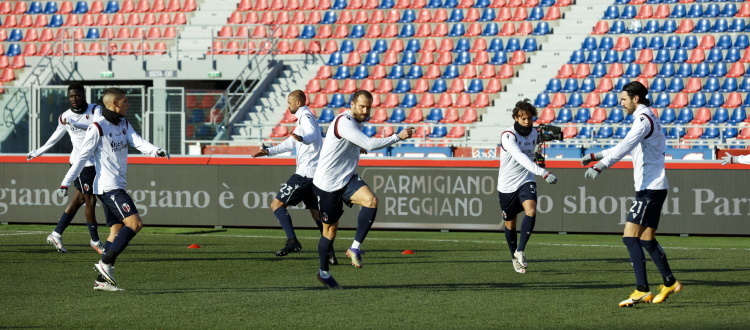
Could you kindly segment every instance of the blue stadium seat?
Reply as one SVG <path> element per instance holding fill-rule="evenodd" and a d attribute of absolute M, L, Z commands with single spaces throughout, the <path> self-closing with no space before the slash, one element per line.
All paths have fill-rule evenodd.
<path fill-rule="evenodd" d="M 636 60 L 636 54 L 634 49 L 630 48 L 623 51 L 621 56 L 619 62 L 625 64 L 631 63 Z"/>
<path fill-rule="evenodd" d="M 737 90 L 737 82 L 736 78 L 732 77 L 727 77 L 729 78 L 725 78 L 723 83 L 720 89 L 719 88 L 719 92 L 725 93 L 734 92 Z"/>
<path fill-rule="evenodd" d="M 693 35 L 687 35 L 683 41 L 681 48 L 688 50 L 692 50 L 698 46 L 698 43 L 697 36 Z"/>
<path fill-rule="evenodd" d="M 482 13 L 480 19 L 479 17 L 478 21 L 483 22 L 490 22 L 494 20 L 496 16 L 493 8 L 485 8 Z"/>
<path fill-rule="evenodd" d="M 458 8 L 456 8 L 451 11 L 451 16 L 450 14 L 449 18 L 445 21 L 450 23 L 461 22 L 464 18 L 463 10 Z"/>
<path fill-rule="evenodd" d="M 681 42 L 680 37 L 676 36 L 673 35 L 668 37 L 666 44 L 664 47 L 665 49 L 676 50 L 674 49 L 679 49 L 681 45 Z"/>
<path fill-rule="evenodd" d="M 335 1 L 331 7 L 329 8 L 335 10 L 340 10 L 345 9 L 347 5 L 348 5 L 346 0 L 335 0 Z"/>
<path fill-rule="evenodd" d="M 500 51 L 495 53 L 494 54 L 489 63 L 493 65 L 501 65 L 506 63 L 507 61 L 507 57 L 504 51 Z"/>
<path fill-rule="evenodd" d="M 611 137 L 613 133 L 613 128 L 609 126 L 605 126 L 607 127 L 600 127 L 597 131 L 596 135 L 594 137 L 598 139 L 606 139 Z"/>
<path fill-rule="evenodd" d="M 669 124 L 673 122 L 676 118 L 676 114 L 674 109 L 672 108 L 667 108 L 663 110 L 659 119 L 662 124 Z"/>
<path fill-rule="evenodd" d="M 475 78 L 470 81 L 469 85 L 466 90 L 467 93 L 481 93 L 483 90 L 483 84 L 481 79 L 479 79 Z"/>
<path fill-rule="evenodd" d="M 562 87 L 562 85 L 561 80 L 557 78 L 553 78 L 552 80 L 551 78 L 547 85 L 544 92 L 547 93 L 556 93 L 560 91 Z"/>
<path fill-rule="evenodd" d="M 331 54 L 327 63 L 326 64 L 326 65 L 333 66 L 337 66 L 342 64 L 343 63 L 342 54 L 338 51 Z"/>
<path fill-rule="evenodd" d="M 718 15 L 720 17 L 734 17 L 737 12 L 738 12 L 738 9 L 736 5 L 732 3 L 725 3 L 724 7 Z"/>
<path fill-rule="evenodd" d="M 637 11 L 634 5 L 628 5 L 624 7 L 623 8 L 623 9 L 619 16 L 620 19 L 630 19 L 634 18 L 637 14 Z"/>
<path fill-rule="evenodd" d="M 422 77 L 422 67 L 418 65 L 413 65 L 408 72 L 404 77 L 404 78 L 409 79 L 418 79 Z"/>
<path fill-rule="evenodd" d="M 693 3 L 695 4 L 692 4 L 688 12 L 685 17 L 690 18 L 699 18 L 703 16 L 703 6 L 697 3 Z"/>
<path fill-rule="evenodd" d="M 595 64 L 600 62 L 601 60 L 601 55 L 600 51 L 596 50 L 589 52 L 587 57 L 584 63 L 591 64 Z"/>
<path fill-rule="evenodd" d="M 104 13 L 109 14 L 116 13 L 120 10 L 119 3 L 117 0 L 110 0 L 109 2 L 108 0 L 106 7 L 103 12 Z"/>
<path fill-rule="evenodd" d="M 612 138 L 621 139 L 625 137 L 630 130 L 632 128 L 629 126 L 618 126 L 617 129 L 612 136 Z"/>
<path fill-rule="evenodd" d="M 435 138 L 441 138 L 445 136 L 447 134 L 447 130 L 446 126 L 442 125 L 436 125 L 432 131 L 428 136 L 428 137 Z"/>
<path fill-rule="evenodd" d="M 624 22 L 619 20 L 615 21 L 614 21 L 608 33 L 611 34 L 621 34 L 625 32 L 626 31 L 626 27 Z"/>
<path fill-rule="evenodd" d="M 747 118 L 747 110 L 744 108 L 739 107 L 734 109 L 731 116 L 726 119 L 726 122 L 733 123 L 739 123 L 745 121 Z M 725 108 L 719 108 L 714 112 L 717 113 L 722 109 L 725 114 L 729 111 Z"/>
<path fill-rule="evenodd" d="M 666 89 L 666 80 L 662 77 L 656 77 L 651 83 L 649 87 L 649 92 L 652 93 L 657 93 L 664 92 Z M 676 79 L 681 79 L 679 78 L 673 78 Z"/>
<path fill-rule="evenodd" d="M 593 91 L 596 87 L 596 83 L 594 79 L 589 77 L 582 79 L 581 86 L 578 88 L 578 92 L 585 93 L 589 93 Z"/>
<path fill-rule="evenodd" d="M 595 38 L 593 37 L 586 37 L 582 45 L 582 50 L 589 51 L 596 49 L 597 49 L 597 42 Z"/>
<path fill-rule="evenodd" d="M 544 16 L 544 10 L 540 7 L 532 7 L 531 10 L 526 19 L 528 21 L 536 21 L 541 20 Z"/>
<path fill-rule="evenodd" d="M 687 50 L 683 49 L 677 49 L 673 51 L 673 55 L 671 61 L 671 63 L 684 63 L 687 59 L 688 61 L 688 55 Z"/>
<path fill-rule="evenodd" d="M 386 40 L 382 39 L 378 39 L 377 41 L 376 39 L 372 47 L 372 52 L 381 53 L 382 53 L 386 52 L 388 48 Z M 411 43 L 411 39 L 407 46 L 408 49 L 408 45 Z"/>
<path fill-rule="evenodd" d="M 622 122 L 624 124 L 632 124 L 634 119 L 634 116 L 631 114 L 626 114 Z"/>
<path fill-rule="evenodd" d="M 520 39 L 516 38 L 509 38 L 506 44 L 505 51 L 508 52 L 513 52 L 521 49 Z"/>
<path fill-rule="evenodd" d="M 423 121 L 430 123 L 436 123 L 443 119 L 443 114 L 442 109 L 438 108 L 432 108 L 430 112 L 426 119 Z"/>
<path fill-rule="evenodd" d="M 375 126 L 367 125 L 366 124 L 362 130 L 362 131 L 366 136 L 370 137 L 374 136 L 377 132 L 377 130 Z"/>
<path fill-rule="evenodd" d="M 728 70 L 726 64 L 723 62 L 717 62 L 719 63 L 715 63 L 711 71 L 708 76 L 711 77 L 722 77 L 726 75 Z M 704 63 L 706 62 L 702 63 L 700 64 L 706 64 Z"/>
<path fill-rule="evenodd" d="M 660 93 L 659 93 L 655 99 L 652 99 L 652 106 L 658 108 L 664 108 L 668 106 L 671 102 L 670 96 L 668 93 L 662 92 Z"/>
<path fill-rule="evenodd" d="M 393 0 L 384 0 L 378 5 L 377 9 L 391 9 L 395 5 L 395 1 Z"/>
<path fill-rule="evenodd" d="M 368 70 L 366 66 L 360 65 L 355 68 L 354 72 L 351 76 L 352 79 L 354 79 L 358 80 L 365 79 L 369 76 Z"/>
<path fill-rule="evenodd" d="M 711 77 L 707 78 L 701 90 L 704 92 L 715 92 L 719 89 L 720 83 L 717 77 Z"/>
<path fill-rule="evenodd" d="M 590 126 L 583 126 L 576 136 L 578 138 L 591 138 L 592 136 L 593 128 Z"/>
<path fill-rule="evenodd" d="M 686 130 L 684 127 L 674 127 L 670 129 L 669 129 L 667 135 L 666 133 L 666 138 L 669 139 L 678 139 L 682 137 L 685 134 Z"/>
<path fill-rule="evenodd" d="M 532 35 L 545 35 L 550 34 L 550 27 L 548 22 L 544 21 L 538 23 L 531 34 Z"/>
<path fill-rule="evenodd" d="M 728 48 L 726 55 L 724 59 L 724 62 L 729 63 L 733 63 L 739 61 L 741 58 L 741 54 L 739 49 L 735 48 L 730 48 L 729 50 Z"/>
<path fill-rule="evenodd" d="M 728 49 L 732 47 L 732 40 L 730 35 L 721 35 L 716 42 L 715 48 L 724 49 Z"/>
<path fill-rule="evenodd" d="M 61 14 L 55 14 L 50 17 L 50 20 L 47 26 L 52 28 L 59 27 L 63 25 L 64 21 Z"/>
<path fill-rule="evenodd" d="M 540 0 L 538 6 L 543 7 L 549 7 L 553 6 L 556 2 L 555 0 Z"/>
<path fill-rule="evenodd" d="M 332 78 L 333 79 L 341 80 L 346 79 L 350 77 L 349 67 L 345 66 L 339 66 L 336 71 Z"/>
<path fill-rule="evenodd" d="M 43 10 L 41 2 L 37 1 L 34 1 L 30 3 L 28 8 L 26 12 L 26 14 L 38 14 L 42 13 Z"/>
<path fill-rule="evenodd" d="M 614 50 L 608 50 L 607 52 L 606 50 L 604 57 L 600 62 L 604 64 L 610 64 L 615 63 L 619 61 L 618 54 L 618 52 Z"/>
<path fill-rule="evenodd" d="M 709 100 L 707 101 L 706 106 L 711 107 L 717 108 L 722 106 L 724 103 L 724 99 L 723 94 L 719 92 L 714 92 L 711 96 Z"/>
<path fill-rule="evenodd" d="M 85 38 L 88 39 L 98 39 L 100 38 L 99 29 L 97 28 L 89 28 L 88 30 Z"/>
<path fill-rule="evenodd" d="M 686 16 L 687 12 L 686 8 L 684 4 L 678 4 L 673 7 L 671 12 L 669 16 L 671 18 L 683 18 Z"/>
<path fill-rule="evenodd" d="M 364 25 L 358 24 L 354 24 L 356 25 L 353 25 L 347 38 L 357 39 L 361 38 L 366 34 Z"/>
<path fill-rule="evenodd" d="M 601 107 L 608 108 L 617 106 L 619 103 L 619 99 L 617 94 L 612 92 L 605 94 L 604 98 L 600 104 L 599 106 Z"/>
<path fill-rule="evenodd" d="M 568 64 L 578 64 L 582 63 L 585 59 L 585 55 L 583 50 L 575 50 L 571 55 Z"/>
<path fill-rule="evenodd" d="M 563 87 L 560 91 L 560 92 L 567 93 L 571 93 L 575 92 L 579 89 L 578 82 L 576 78 L 568 78 L 565 83 Z"/>
<path fill-rule="evenodd" d="M 405 53 L 406 51 L 415 53 L 420 51 L 421 47 L 418 39 L 409 39 L 406 46 L 404 49 Z"/>
<path fill-rule="evenodd" d="M 642 33 L 651 34 L 658 33 L 660 30 L 660 26 L 659 21 L 653 20 L 648 20 L 646 24 L 642 31 Z"/>
<path fill-rule="evenodd" d="M 636 50 L 640 50 L 646 48 L 647 48 L 647 39 L 643 36 L 638 36 L 634 38 L 632 43 L 630 49 Z"/>
<path fill-rule="evenodd" d="M 404 108 L 412 108 L 417 105 L 418 102 L 415 94 L 408 93 L 410 94 L 405 94 L 403 99 L 399 105 L 399 107 Z"/>
<path fill-rule="evenodd" d="M 539 93 L 541 94 L 538 94 L 534 102 L 534 106 L 537 108 L 543 108 L 547 106 L 550 102 L 549 95 L 544 93 Z"/>
<path fill-rule="evenodd" d="M 374 66 L 379 64 L 379 54 L 376 52 L 371 51 L 367 56 L 362 64 L 366 66 Z"/>
<path fill-rule="evenodd" d="M 447 89 L 447 85 L 445 80 L 441 78 L 435 79 L 432 85 L 431 89 L 430 87 L 429 93 L 437 94 L 444 93 Z"/>
<path fill-rule="evenodd" d="M 722 130 L 722 135 L 724 139 L 730 139 L 735 137 L 738 133 L 738 132 L 737 128 L 733 127 L 725 127 L 723 131 Z M 729 125 L 734 125 L 732 124 L 726 124 Z"/>
<path fill-rule="evenodd" d="M 727 32 L 733 32 L 737 33 L 738 32 L 742 32 L 747 29 L 749 25 L 747 25 L 744 19 L 740 18 L 735 18 L 737 19 L 733 19 L 731 25 L 727 28 Z"/>
<path fill-rule="evenodd" d="M 443 3 L 443 8 L 455 8 L 459 4 L 458 0 L 446 0 L 444 4 Z"/>
<path fill-rule="evenodd" d="M 469 51 L 471 47 L 471 45 L 469 39 L 459 39 L 456 43 L 452 51 L 453 53 L 457 53 Z"/>
<path fill-rule="evenodd" d="M 392 112 L 390 117 L 388 118 L 387 122 L 392 123 L 402 123 L 405 118 L 405 113 L 404 109 L 400 108 L 395 108 Z"/>
<path fill-rule="evenodd" d="M 675 20 L 671 19 L 667 19 L 669 20 L 664 21 L 660 29 L 659 28 L 659 33 L 668 34 L 674 33 L 674 32 L 677 28 L 677 24 Z"/>
<path fill-rule="evenodd" d="M 204 122 L 205 118 L 205 113 L 203 109 L 194 109 L 191 113 L 190 117 L 188 120 L 189 123 L 200 123 Z"/>
<path fill-rule="evenodd" d="M 622 76 L 628 78 L 636 78 L 639 76 L 641 72 L 640 65 L 634 63 L 630 63 L 627 68 L 625 72 Z"/>
<path fill-rule="evenodd" d="M 720 133 L 720 131 L 717 124 L 713 123 L 712 124 L 708 124 L 704 129 L 703 134 L 698 138 L 703 139 L 715 139 L 719 137 Z"/>
<path fill-rule="evenodd" d="M 567 108 L 563 108 L 558 111 L 558 115 L 554 121 L 554 123 L 567 123 L 571 121 L 572 119 L 572 113 L 571 109 Z"/>
<path fill-rule="evenodd" d="M 329 108 L 324 108 L 318 120 L 319 123 L 328 123 L 332 121 L 335 117 L 335 113 L 333 109 Z"/>
<path fill-rule="evenodd" d="M 327 107 L 334 108 L 340 108 L 346 106 L 348 107 L 348 105 L 345 101 L 344 95 L 336 93 L 337 94 L 333 94 L 331 100 L 327 106 Z"/>
<path fill-rule="evenodd" d="M 78 1 L 76 4 L 75 8 L 72 12 L 72 14 L 84 14 L 88 12 L 88 3 L 85 1 Z"/>
<path fill-rule="evenodd" d="M 705 60 L 706 63 L 715 63 L 720 62 L 724 59 L 723 58 L 722 50 L 718 48 L 714 48 L 709 51 L 708 55 Z"/>
<path fill-rule="evenodd" d="M 335 11 L 327 11 L 324 15 L 322 19 L 319 23 L 322 24 L 334 24 L 337 20 L 337 16 Z"/>
<path fill-rule="evenodd" d="M 744 77 L 742 81 L 737 89 L 738 92 L 746 93 L 750 92 L 750 77 Z"/>
<path fill-rule="evenodd" d="M 702 17 L 707 18 L 713 18 L 717 17 L 720 13 L 720 8 L 718 4 L 712 3 L 710 4 L 708 4 L 708 5 L 705 9 Z"/>
<path fill-rule="evenodd" d="M 455 24 L 454 23 L 450 31 L 447 36 L 450 37 L 462 37 L 465 33 L 465 28 L 463 24 L 459 23 Z"/>
<path fill-rule="evenodd" d="M 403 66 L 401 65 L 394 65 L 386 77 L 388 79 L 399 79 L 403 77 L 404 75 Z"/>
<path fill-rule="evenodd" d="M 687 107 L 696 108 L 707 106 L 706 101 L 706 96 L 705 94 L 701 92 L 696 92 L 698 93 L 694 93 Z"/>
<path fill-rule="evenodd" d="M 414 35 L 415 31 L 413 24 L 407 24 L 403 25 L 401 30 L 399 34 L 398 33 L 397 38 L 410 38 Z"/>
<path fill-rule="evenodd" d="M 503 51 L 504 48 L 502 39 L 498 38 L 493 38 L 490 42 L 490 43 L 487 49 L 488 52 L 498 52 Z"/>
<path fill-rule="evenodd" d="M 497 23 L 495 22 L 489 22 L 485 27 L 485 28 L 480 35 L 488 37 L 492 36 L 496 36 L 499 32 L 499 28 Z"/>
<path fill-rule="evenodd" d="M 15 43 L 9 45 L 7 51 L 6 49 L 5 55 L 9 57 L 16 56 L 21 54 L 21 49 L 19 44 L 15 44 Z"/>
<path fill-rule="evenodd" d="M 456 64 L 451 64 L 447 66 L 446 66 L 442 76 L 442 78 L 447 79 L 453 79 L 459 76 L 459 72 L 458 68 Z"/>
<path fill-rule="evenodd" d="M 465 65 L 470 63 L 471 61 L 470 53 L 467 52 L 467 51 L 463 51 L 458 53 L 453 62 L 453 64 L 458 65 Z"/>
<path fill-rule="evenodd" d="M 301 39 L 310 39 L 314 37 L 316 35 L 314 26 L 310 25 L 306 25 L 305 27 L 304 25 L 302 32 L 298 38 Z"/>
<path fill-rule="evenodd" d="M 663 64 L 658 74 L 657 73 L 657 77 L 671 77 L 673 76 L 675 72 L 675 68 L 673 63 L 668 62 Z"/>
<path fill-rule="evenodd" d="M 47 1 L 45 7 L 43 14 L 55 14 L 58 10 L 57 2 L 51 1 Z"/>
<path fill-rule="evenodd" d="M 353 42 L 354 41 L 346 39 L 348 40 L 343 40 L 339 49 L 339 52 L 343 54 L 347 54 L 355 50 L 355 47 Z"/>
<path fill-rule="evenodd" d="M 676 77 L 678 78 L 672 78 L 669 85 L 666 89 L 665 91 L 670 93 L 674 93 L 681 92 L 684 88 L 684 84 L 682 78 Z"/>
<path fill-rule="evenodd" d="M 5 41 L 10 42 L 14 42 L 21 41 L 23 38 L 23 33 L 21 29 L 12 29 Z"/>
<path fill-rule="evenodd" d="M 601 63 L 596 63 L 593 67 L 588 77 L 595 78 L 600 78 L 605 76 L 607 72 L 607 68 L 605 64 Z"/>
<path fill-rule="evenodd" d="M 650 40 L 648 48 L 649 48 L 655 51 L 664 48 L 664 40 L 662 36 L 653 36 Z"/>
<path fill-rule="evenodd" d="M 424 8 L 431 9 L 441 8 L 443 5 L 443 4 L 442 0 L 430 0 Z"/>
<path fill-rule="evenodd" d="M 414 65 L 416 62 L 416 57 L 414 52 L 406 51 L 402 52 L 402 57 L 398 64 L 401 65 L 405 66 L 410 65 Z"/>
<path fill-rule="evenodd" d="M 523 45 L 522 50 L 528 53 L 536 51 L 538 48 L 537 40 L 534 38 L 526 38 Z"/>
<path fill-rule="evenodd" d="M 670 51 L 666 49 L 662 49 L 658 50 L 656 55 L 652 62 L 657 64 L 661 64 L 666 63 L 670 61 Z"/>
<path fill-rule="evenodd" d="M 411 23 L 416 19 L 416 15 L 413 9 L 406 9 L 401 13 L 401 17 L 398 21 L 398 23 Z"/>
<path fill-rule="evenodd" d="M 618 19 L 620 15 L 619 10 L 617 6 L 612 5 L 607 7 L 603 16 L 602 19 Z"/>
<path fill-rule="evenodd" d="M 586 123 L 590 118 L 591 117 L 589 108 L 579 108 L 575 116 L 572 120 L 573 123 Z"/>
<path fill-rule="evenodd" d="M 693 30 L 692 33 L 706 33 L 710 31 L 711 29 L 711 24 L 709 20 L 707 19 L 699 19 L 695 25 Z"/>
<path fill-rule="evenodd" d="M 683 108 L 679 113 L 676 118 L 674 122 L 674 124 L 684 124 L 689 122 L 693 120 L 693 118 L 694 118 L 692 109 L 688 108 Z"/>
<path fill-rule="evenodd" d="M 617 107 L 612 109 L 611 109 L 607 118 L 604 122 L 607 123 L 619 123 L 623 120 L 624 116 L 624 115 L 623 111 L 621 107 Z"/>
<path fill-rule="evenodd" d="M 408 79 L 400 79 L 397 84 L 396 88 L 394 88 L 391 92 L 400 94 L 407 93 L 411 91 L 411 87 Z"/>

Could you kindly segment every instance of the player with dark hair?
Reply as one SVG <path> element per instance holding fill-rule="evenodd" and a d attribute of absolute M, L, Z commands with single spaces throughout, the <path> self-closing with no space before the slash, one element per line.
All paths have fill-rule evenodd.
<path fill-rule="evenodd" d="M 88 127 L 78 155 L 62 182 L 57 194 L 67 196 L 68 187 L 75 177 L 79 175 L 87 160 L 93 159 L 98 172 L 93 184 L 93 192 L 102 202 L 107 224 L 110 228 L 110 233 L 105 246 L 105 252 L 94 268 L 99 272 L 94 289 L 104 291 L 120 291 L 113 276 L 114 264 L 119 255 L 142 227 L 142 222 L 134 203 L 126 191 L 127 187 L 126 177 L 127 171 L 128 146 L 132 146 L 145 154 L 156 157 L 169 157 L 168 153 L 146 141 L 137 133 L 124 117 L 130 107 L 125 91 L 118 88 L 108 88 L 104 94 L 103 101 L 105 108 L 100 116 Z"/>
<path fill-rule="evenodd" d="M 621 104 L 627 113 L 634 116 L 633 126 L 622 141 L 613 147 L 599 152 L 586 155 L 580 162 L 586 167 L 592 161 L 600 161 L 586 171 L 585 178 L 595 179 L 605 169 L 612 166 L 628 154 L 632 153 L 634 173 L 635 200 L 629 210 L 623 236 L 623 243 L 627 247 L 636 278 L 636 288 L 627 299 L 619 303 L 619 307 L 629 307 L 639 303 L 662 303 L 670 294 L 682 291 L 682 284 L 676 280 L 672 272 L 663 249 L 656 240 L 656 231 L 658 227 L 662 207 L 667 195 L 668 183 L 665 171 L 666 138 L 658 119 L 649 107 L 650 102 L 646 97 L 648 90 L 640 82 L 630 82 L 624 86 L 620 96 Z M 644 248 L 650 255 L 663 277 L 663 285 L 658 286 L 659 293 L 655 296 L 650 292 L 646 272 Z"/>
<path fill-rule="evenodd" d="M 528 266 L 525 254 L 525 247 L 534 228 L 536 220 L 537 190 L 535 175 L 541 176 L 549 183 L 554 185 L 557 181 L 556 176 L 533 162 L 535 147 L 538 140 L 538 132 L 533 127 L 534 117 L 538 115 L 536 109 L 527 98 L 516 103 L 512 113 L 515 124 L 501 133 L 500 165 L 498 179 L 499 200 L 505 225 L 504 232 L 509 249 L 514 270 L 519 273 L 525 273 Z M 517 243 L 516 223 L 517 214 L 524 211 L 524 217 L 521 227 L 521 241 Z"/>
<path fill-rule="evenodd" d="M 41 156 L 63 138 L 66 132 L 69 135 L 73 148 L 68 162 L 73 163 L 78 156 L 87 128 L 93 121 L 95 117 L 100 115 L 102 110 L 100 106 L 93 103 L 89 104 L 86 100 L 85 87 L 80 83 L 71 83 L 68 87 L 68 99 L 71 107 L 58 117 L 58 124 L 56 129 L 45 144 L 40 148 L 29 152 L 26 160 Z M 85 214 L 87 226 L 91 237 L 89 245 L 101 255 L 103 247 L 98 234 L 98 226 L 96 221 L 95 210 L 96 201 L 92 191 L 92 187 L 96 172 L 93 161 L 90 159 L 85 162 L 85 167 L 74 181 L 76 192 L 60 218 L 55 229 L 47 238 L 47 242 L 53 246 L 60 252 L 67 253 L 62 241 L 62 234 L 72 221 L 80 207 L 85 205 Z"/>
<path fill-rule="evenodd" d="M 265 148 L 256 153 L 252 157 L 273 156 L 292 150 L 296 150 L 297 158 L 297 165 L 295 173 L 282 187 L 271 204 L 271 209 L 278 220 L 287 237 L 286 245 L 280 250 L 276 252 L 276 256 L 282 257 L 291 252 L 297 252 L 303 249 L 296 236 L 290 215 L 287 209 L 288 205 L 296 205 L 302 201 L 309 210 L 317 226 L 322 234 L 322 226 L 316 198 L 312 190 L 312 181 L 318 163 L 320 150 L 322 143 L 322 137 L 315 116 L 306 104 L 306 96 L 302 90 L 295 90 L 289 94 L 287 99 L 289 111 L 297 118 L 297 125 L 291 136 L 278 145 L 270 148 Z M 332 247 L 328 258 L 330 264 L 338 264 Z"/>
<path fill-rule="evenodd" d="M 372 94 L 361 89 L 353 94 L 350 104 L 350 109 L 334 118 L 322 146 L 319 163 L 313 181 L 313 190 L 317 198 L 323 224 L 323 231 L 318 247 L 320 269 L 317 275 L 318 280 L 330 289 L 343 289 L 329 273 L 329 264 L 326 257 L 335 239 L 339 220 L 343 212 L 343 204 L 351 205 L 356 204 L 361 205 L 354 242 L 346 252 L 355 267 L 362 268 L 362 263 L 360 246 L 376 218 L 378 199 L 369 187 L 355 171 L 362 152 L 384 148 L 412 136 L 414 128 L 409 127 L 396 134 L 383 138 L 370 138 L 362 132 L 365 121 L 369 118 L 373 101 Z"/>

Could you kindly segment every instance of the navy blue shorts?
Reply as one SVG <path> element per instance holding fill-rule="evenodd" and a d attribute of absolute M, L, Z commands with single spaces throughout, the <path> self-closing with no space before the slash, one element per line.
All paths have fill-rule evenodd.
<path fill-rule="evenodd" d="M 135 204 L 125 190 L 120 189 L 116 189 L 97 196 L 102 203 L 106 220 L 106 225 L 109 227 L 116 224 L 122 224 L 124 219 L 130 216 L 138 213 Z"/>
<path fill-rule="evenodd" d="M 93 194 L 93 183 L 96 176 L 96 171 L 94 166 L 90 166 L 88 167 L 84 167 L 78 177 L 74 180 L 74 184 L 75 188 L 85 194 Z"/>
<path fill-rule="evenodd" d="M 667 195 L 667 190 L 644 190 L 636 192 L 636 196 L 631 207 L 628 211 L 628 215 L 627 222 L 634 223 L 645 227 L 649 227 L 654 229 L 658 228 L 662 207 Z"/>
<path fill-rule="evenodd" d="M 346 185 L 342 188 L 333 192 L 326 192 L 313 185 L 313 189 L 314 193 L 317 198 L 318 205 L 320 212 L 321 222 L 328 224 L 334 224 L 339 220 L 343 213 L 343 203 L 350 207 L 352 206 L 351 197 L 362 187 L 368 185 L 355 173 Z"/>
<path fill-rule="evenodd" d="M 499 192 L 499 196 L 500 206 L 502 210 L 503 221 L 510 221 L 515 219 L 517 214 L 524 211 L 522 203 L 527 200 L 532 200 L 537 201 L 536 182 L 527 182 L 520 186 L 516 192 L 510 193 L 503 193 Z"/>
<path fill-rule="evenodd" d="M 313 187 L 312 178 L 307 178 L 294 173 L 282 187 L 276 195 L 276 199 L 284 203 L 284 204 L 293 206 L 297 205 L 302 201 L 307 209 L 311 209 L 318 210 L 317 200 L 313 192 L 312 187 Z"/>

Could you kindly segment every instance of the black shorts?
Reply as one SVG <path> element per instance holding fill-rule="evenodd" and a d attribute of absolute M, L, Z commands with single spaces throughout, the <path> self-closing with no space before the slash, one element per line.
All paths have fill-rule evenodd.
<path fill-rule="evenodd" d="M 505 193 L 499 192 L 499 200 L 502 211 L 503 220 L 510 221 L 516 218 L 516 215 L 524 210 L 522 203 L 527 200 L 537 200 L 536 183 L 534 182 L 528 182 L 521 185 L 518 190 L 512 193 Z"/>
<path fill-rule="evenodd" d="M 635 199 L 628 212 L 627 222 L 635 223 L 639 225 L 656 229 L 658 228 L 662 207 L 667 195 L 667 189 L 663 190 L 647 190 L 637 191 Z"/>
<path fill-rule="evenodd" d="M 355 173 L 344 187 L 334 192 L 326 192 L 313 185 L 313 189 L 314 193 L 317 198 L 318 205 L 320 212 L 321 222 L 328 224 L 332 224 L 337 223 L 343 213 L 343 203 L 350 207 L 352 206 L 351 199 L 354 193 L 367 184 Z"/>
<path fill-rule="evenodd" d="M 282 187 L 276 195 L 276 199 L 284 203 L 284 204 L 293 206 L 297 205 L 302 201 L 307 209 L 311 209 L 318 210 L 317 200 L 312 190 L 313 184 L 313 179 L 304 177 L 294 173 Z"/>
<path fill-rule="evenodd" d="M 116 224 L 122 224 L 124 219 L 130 216 L 138 213 L 135 204 L 125 190 L 120 189 L 116 189 L 97 196 L 102 203 L 106 220 L 106 225 L 109 227 Z"/>
<path fill-rule="evenodd" d="M 96 170 L 94 166 L 87 166 L 89 167 L 84 167 L 78 177 L 74 180 L 74 184 L 75 188 L 85 194 L 93 194 L 93 183 L 96 176 Z"/>

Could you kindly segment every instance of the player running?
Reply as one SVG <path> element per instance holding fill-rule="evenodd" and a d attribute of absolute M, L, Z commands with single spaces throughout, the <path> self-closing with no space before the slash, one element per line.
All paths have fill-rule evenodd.
<path fill-rule="evenodd" d="M 296 236 L 290 215 L 287 209 L 288 204 L 294 206 L 302 201 L 310 212 L 318 228 L 322 232 L 322 226 L 316 198 L 312 190 L 312 181 L 318 163 L 320 150 L 322 145 L 322 139 L 319 127 L 314 115 L 306 104 L 306 96 L 302 90 L 295 90 L 288 95 L 288 109 L 297 119 L 297 125 L 291 136 L 278 145 L 270 148 L 260 150 L 252 157 L 272 156 L 296 149 L 297 159 L 297 166 L 295 172 L 282 187 L 271 204 L 271 209 L 278 220 L 287 237 L 286 245 L 280 250 L 276 252 L 276 256 L 282 257 L 291 252 L 297 252 L 303 249 Z M 337 260 L 332 246 L 327 258 L 330 264 L 337 264 Z"/>
<path fill-rule="evenodd" d="M 85 87 L 79 83 L 73 83 L 68 86 L 68 99 L 71 107 L 58 117 L 58 124 L 56 129 L 44 145 L 40 148 L 29 152 L 27 161 L 44 154 L 65 136 L 66 132 L 69 136 L 73 147 L 69 160 L 71 164 L 77 159 L 87 128 L 101 113 L 102 109 L 99 105 L 86 103 Z M 85 217 L 91 239 L 89 243 L 94 250 L 101 254 L 103 247 L 99 237 L 95 213 L 96 200 L 92 191 L 93 182 L 96 175 L 96 170 L 92 159 L 87 159 L 80 174 L 74 181 L 76 192 L 60 218 L 54 231 L 47 236 L 47 242 L 53 246 L 61 253 L 68 253 L 62 242 L 62 234 L 72 221 L 80 207 L 85 205 Z"/>
<path fill-rule="evenodd" d="M 533 127 L 533 118 L 538 115 L 536 108 L 526 99 L 516 103 L 512 113 L 515 122 L 513 126 L 506 129 L 501 135 L 500 165 L 498 177 L 498 188 L 500 205 L 505 226 L 504 232 L 509 249 L 514 270 L 519 273 L 525 273 L 528 266 L 525 254 L 525 247 L 535 226 L 537 199 L 537 187 L 534 175 L 542 176 L 549 184 L 555 184 L 558 180 L 552 173 L 540 167 L 532 161 L 539 133 Z M 516 221 L 518 215 L 522 210 L 525 214 L 521 227 L 521 241 L 517 243 Z"/>
<path fill-rule="evenodd" d="M 99 272 L 94 289 L 104 291 L 120 291 L 113 276 L 115 260 L 142 227 L 142 222 L 134 203 L 126 191 L 126 183 L 128 146 L 132 146 L 145 154 L 156 157 L 170 157 L 167 152 L 142 139 L 124 117 L 128 113 L 129 103 L 124 90 L 117 88 L 109 88 L 104 93 L 103 102 L 106 108 L 87 130 L 78 155 L 62 182 L 57 194 L 66 196 L 69 185 L 82 170 L 89 159 L 93 159 L 98 172 L 93 184 L 93 192 L 102 202 L 107 224 L 110 228 L 110 233 L 105 246 L 105 252 L 94 268 Z"/>
<path fill-rule="evenodd" d="M 581 159 L 582 166 L 587 166 L 590 162 L 600 160 L 586 171 L 585 178 L 595 179 L 605 169 L 612 166 L 632 151 L 636 197 L 629 211 L 623 234 L 623 242 L 627 248 L 636 279 L 636 288 L 627 299 L 619 303 L 619 307 L 630 307 L 640 303 L 662 303 L 670 294 L 682 291 L 682 284 L 676 280 L 671 270 L 665 252 L 655 238 L 663 204 L 667 195 L 668 183 L 665 171 L 666 138 L 658 119 L 649 107 L 651 101 L 646 98 L 648 91 L 640 82 L 630 82 L 624 86 L 620 96 L 621 104 L 628 114 L 634 117 L 633 126 L 624 139 L 613 147 L 600 152 L 587 155 Z M 663 285 L 659 285 L 657 295 L 653 296 L 649 288 L 645 263 L 644 247 L 663 276 Z"/>
<path fill-rule="evenodd" d="M 338 221 L 343 213 L 343 203 L 350 207 L 354 204 L 361 205 L 354 242 L 346 252 L 355 267 L 362 268 L 362 263 L 360 246 L 376 218 L 378 199 L 369 187 L 355 171 L 360 157 L 361 152 L 384 148 L 412 136 L 414 128 L 408 127 L 397 134 L 384 138 L 369 138 L 362 131 L 365 122 L 370 115 L 373 98 L 369 92 L 361 90 L 353 94 L 350 104 L 350 109 L 334 118 L 328 130 L 321 150 L 319 163 L 313 181 L 313 189 L 317 198 L 323 225 L 323 233 L 319 241 L 318 250 L 320 262 L 320 269 L 317 275 L 318 280 L 330 289 L 343 289 L 330 274 L 326 255 L 334 242 L 338 226 Z"/>

